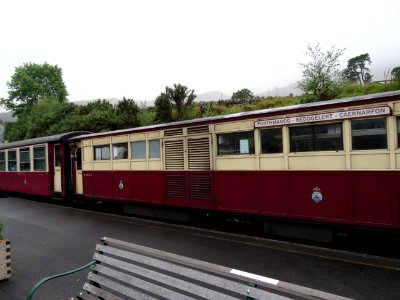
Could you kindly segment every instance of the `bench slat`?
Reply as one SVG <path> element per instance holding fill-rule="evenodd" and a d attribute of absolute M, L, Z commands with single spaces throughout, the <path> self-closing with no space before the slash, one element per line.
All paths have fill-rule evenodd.
<path fill-rule="evenodd" d="M 158 299 L 154 297 L 141 291 L 131 287 L 126 286 L 118 282 L 109 279 L 99 275 L 93 273 L 89 273 L 88 278 L 91 281 L 99 284 L 102 288 L 106 287 L 123 295 L 135 299 L 151 300 L 155 300 Z M 122 298 L 125 299 L 127 298 Z"/>
<path fill-rule="evenodd" d="M 82 300 L 97 300 L 100 299 L 96 296 L 92 296 L 92 295 L 87 293 L 87 292 L 83 290 L 81 291 L 77 294 L 77 299 Z M 71 300 L 75 299 L 76 298 L 72 298 Z M 95 288 L 94 286 L 93 288 Z"/>
<path fill-rule="evenodd" d="M 134 276 L 127 275 L 125 274 L 101 265 L 96 265 L 95 270 L 102 274 L 114 277 L 127 283 L 132 284 L 145 290 L 149 290 L 155 295 L 169 299 L 186 300 L 198 299 L 201 297 L 212 300 L 212 299 L 225 300 L 237 300 L 240 298 L 234 298 L 198 285 L 194 284 L 155 272 L 140 268 L 133 271 L 129 266 L 133 265 L 126 264 L 127 271 L 134 272 Z M 141 277 L 145 277 L 146 279 L 156 281 L 155 283 L 151 282 L 135 277 L 135 275 L 139 275 Z M 185 291 L 188 293 L 192 294 L 192 296 L 182 294 L 177 290 Z M 159 283 L 172 287 L 174 290 L 159 285 Z M 117 265 L 113 265 L 113 267 Z"/>
<path fill-rule="evenodd" d="M 130 252 L 103 245 L 99 245 L 95 248 L 101 252 L 126 259 L 156 268 L 162 272 L 167 272 L 174 273 L 180 276 L 200 281 L 216 287 L 217 290 L 225 289 L 231 292 L 234 292 L 242 296 L 250 296 L 259 299 L 282 299 L 289 299 L 278 295 L 269 291 L 254 288 L 248 283 L 249 281 L 238 280 L 216 276 L 210 273 L 211 271 L 207 272 L 190 268 L 161 260 L 137 253 Z M 183 280 L 176 279 L 172 277 L 162 277 L 156 272 L 137 266 L 125 266 L 124 263 L 116 259 L 105 256 L 101 254 L 95 254 L 94 259 L 107 263 L 113 266 L 117 266 L 125 271 L 134 272 L 141 276 L 160 281 L 171 286 L 176 286 L 182 289 L 193 291 L 194 294 L 203 296 L 208 299 L 239 299 L 234 297 L 230 297 L 213 290 L 203 288 L 197 285 L 191 284 Z M 180 282 L 172 282 L 178 280 Z"/>
<path fill-rule="evenodd" d="M 85 283 L 83 289 L 88 292 L 99 297 L 101 297 L 108 300 L 124 300 L 124 299 L 114 295 L 107 291 L 92 285 L 88 283 Z"/>

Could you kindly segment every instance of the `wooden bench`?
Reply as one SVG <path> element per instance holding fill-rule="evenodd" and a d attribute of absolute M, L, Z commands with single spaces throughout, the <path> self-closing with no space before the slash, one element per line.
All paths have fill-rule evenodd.
<path fill-rule="evenodd" d="M 106 237 L 96 246 L 93 263 L 85 284 L 75 299 L 110 299 L 114 300 L 125 299 L 172 299 L 176 300 L 185 299 L 290 299 L 348 299 L 339 296 L 291 284 L 250 273 L 213 264 L 150 248 Z"/>

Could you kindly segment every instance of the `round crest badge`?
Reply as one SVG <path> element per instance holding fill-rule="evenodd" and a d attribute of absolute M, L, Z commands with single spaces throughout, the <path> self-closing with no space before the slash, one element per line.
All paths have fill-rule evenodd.
<path fill-rule="evenodd" d="M 318 204 L 319 203 L 323 200 L 323 194 L 322 194 L 320 189 L 319 187 L 315 187 L 313 190 L 312 197 L 311 197 L 314 202 Z"/>
<path fill-rule="evenodd" d="M 120 182 L 118 186 L 120 190 L 123 190 L 124 186 L 123 182 L 121 179 Z"/>

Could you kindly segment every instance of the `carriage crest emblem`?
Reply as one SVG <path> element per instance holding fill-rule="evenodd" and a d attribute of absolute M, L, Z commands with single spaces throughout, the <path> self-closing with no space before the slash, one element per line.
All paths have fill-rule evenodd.
<path fill-rule="evenodd" d="M 123 182 L 121 179 L 120 182 L 118 186 L 121 191 L 123 190 L 124 186 Z"/>
<path fill-rule="evenodd" d="M 323 195 L 319 187 L 315 187 L 313 190 L 312 197 L 311 197 L 314 202 L 318 204 L 319 203 L 323 200 Z"/>

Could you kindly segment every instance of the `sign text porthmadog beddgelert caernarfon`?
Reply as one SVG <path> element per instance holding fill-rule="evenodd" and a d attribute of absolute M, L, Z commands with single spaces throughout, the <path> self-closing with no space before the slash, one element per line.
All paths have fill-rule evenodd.
<path fill-rule="evenodd" d="M 255 128 L 259 128 L 268 127 L 288 125 L 306 123 L 318 122 L 322 122 L 334 120 L 339 120 L 356 118 L 367 117 L 379 116 L 390 115 L 391 111 L 389 107 L 376 107 L 374 108 L 369 108 L 353 110 L 348 111 L 344 111 L 325 113 L 284 118 L 261 120 L 257 120 L 255 123 Z"/>

